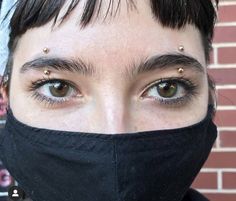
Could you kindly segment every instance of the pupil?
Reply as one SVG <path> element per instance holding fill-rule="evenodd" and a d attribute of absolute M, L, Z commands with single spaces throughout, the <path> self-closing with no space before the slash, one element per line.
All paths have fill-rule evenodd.
<path fill-rule="evenodd" d="M 159 95 L 165 98 L 170 98 L 176 95 L 177 91 L 177 85 L 176 83 L 166 82 L 162 82 L 164 83 L 160 83 L 158 86 L 158 91 Z"/>
<path fill-rule="evenodd" d="M 69 90 L 69 86 L 67 84 L 63 83 L 53 83 L 50 87 L 50 92 L 53 96 L 58 97 L 62 97 L 66 96 Z"/>

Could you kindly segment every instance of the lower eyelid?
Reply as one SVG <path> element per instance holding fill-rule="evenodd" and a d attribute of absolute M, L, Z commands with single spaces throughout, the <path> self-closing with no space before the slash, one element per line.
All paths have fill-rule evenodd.
<path fill-rule="evenodd" d="M 146 100 L 144 98 L 144 101 L 149 101 L 146 103 L 151 104 L 155 107 L 163 107 L 172 108 L 176 108 L 176 109 L 185 107 L 190 104 L 193 103 L 194 100 L 196 96 L 192 95 L 193 94 L 188 94 L 188 95 L 174 99 L 169 100 L 165 99 L 161 99 L 160 97 L 160 99 L 150 98 Z"/>
<path fill-rule="evenodd" d="M 68 104 L 72 104 L 73 102 L 78 100 L 79 97 L 79 100 L 82 96 L 74 86 L 70 86 L 74 91 L 72 92 L 73 94 L 67 97 L 68 96 L 62 97 L 51 97 L 44 94 L 40 92 L 40 88 L 47 84 L 47 83 L 43 84 L 39 84 L 42 85 L 39 87 L 35 86 L 30 89 L 31 93 L 31 96 L 36 100 L 43 104 L 45 105 L 43 106 L 50 106 L 50 107 L 58 105 L 59 107 L 59 105 L 63 106 Z"/>
<path fill-rule="evenodd" d="M 186 105 L 187 103 L 188 102 L 192 100 L 190 99 L 194 98 L 190 95 L 186 95 L 186 96 L 181 97 L 169 100 L 163 99 L 158 100 L 163 104 L 168 105 L 176 105 L 174 106 Z"/>
<path fill-rule="evenodd" d="M 76 103 L 73 101 L 76 101 L 78 97 L 62 98 L 59 99 L 61 100 L 57 100 L 50 98 L 38 93 L 39 92 L 33 92 L 32 96 L 35 100 L 39 101 L 40 104 L 44 104 L 42 105 L 49 108 L 63 107 Z"/>

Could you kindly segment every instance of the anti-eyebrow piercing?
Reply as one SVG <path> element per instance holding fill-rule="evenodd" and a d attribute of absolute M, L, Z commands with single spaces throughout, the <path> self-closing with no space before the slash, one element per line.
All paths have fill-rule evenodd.
<path fill-rule="evenodd" d="M 49 53 L 50 49 L 46 47 L 43 49 L 43 51 L 46 55 L 47 54 Z"/>
<path fill-rule="evenodd" d="M 50 70 L 44 70 L 44 74 L 48 76 L 52 73 L 51 72 Z"/>
<path fill-rule="evenodd" d="M 178 48 L 179 51 L 182 52 L 185 50 L 183 45 L 180 45 Z"/>
<path fill-rule="evenodd" d="M 178 69 L 178 73 L 182 74 L 184 71 L 185 70 L 181 67 L 179 68 Z"/>

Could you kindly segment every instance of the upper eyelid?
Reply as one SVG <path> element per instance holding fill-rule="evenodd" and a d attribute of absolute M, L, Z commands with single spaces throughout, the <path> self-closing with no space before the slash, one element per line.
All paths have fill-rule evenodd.
<path fill-rule="evenodd" d="M 155 81 L 149 84 L 144 87 L 141 93 L 141 95 L 146 91 L 151 88 L 160 83 L 164 81 L 175 81 L 181 83 L 185 83 L 189 82 L 190 85 L 190 83 L 192 84 L 190 80 L 182 77 L 172 77 L 168 78 L 163 78 Z"/>
<path fill-rule="evenodd" d="M 73 82 L 68 80 L 60 79 L 52 78 L 54 79 L 48 78 L 44 78 L 46 79 L 42 79 L 31 83 L 30 90 L 33 91 L 31 90 L 36 90 L 45 85 L 49 83 L 54 81 L 57 82 L 57 81 L 59 82 L 63 82 L 69 84 L 70 86 L 71 87 L 77 92 L 75 93 L 82 94 L 79 86 L 77 85 Z"/>
<path fill-rule="evenodd" d="M 40 95 L 40 92 L 36 91 L 47 84 L 50 84 L 50 82 L 54 82 L 54 80 L 56 84 L 56 82 L 60 82 L 61 81 L 66 83 L 70 85 L 70 87 L 72 87 L 81 98 L 81 94 L 80 96 L 81 93 L 79 89 L 72 84 L 68 83 L 71 81 L 66 81 L 58 79 L 47 79 L 45 80 L 41 80 L 37 81 L 40 83 L 36 83 L 34 84 L 32 83 L 33 86 L 30 87 L 30 90 L 33 91 L 34 95 L 37 94 L 37 96 L 41 96 L 41 98 L 43 97 L 47 97 L 47 99 L 54 99 L 56 98 L 51 98 L 46 96 L 43 94 Z M 61 97 L 61 99 L 64 98 L 66 97 Z M 40 86 L 35 86 L 38 85 Z"/>
<path fill-rule="evenodd" d="M 43 85 L 49 83 L 51 83 L 56 82 L 54 83 L 58 82 L 62 82 L 70 85 L 73 87 L 75 87 L 76 84 L 71 81 L 62 79 L 58 79 L 54 78 L 55 79 L 50 79 L 46 78 L 46 79 L 39 80 L 35 82 L 33 82 L 31 83 L 37 85 L 37 84 L 42 86 Z"/>

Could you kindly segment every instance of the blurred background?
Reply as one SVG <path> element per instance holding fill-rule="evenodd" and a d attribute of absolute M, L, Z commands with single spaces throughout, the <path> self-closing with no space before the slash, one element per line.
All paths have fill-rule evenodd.
<path fill-rule="evenodd" d="M 217 112 L 215 122 L 218 126 L 218 137 L 211 154 L 205 165 L 194 182 L 192 186 L 207 196 L 212 201 L 236 201 L 236 0 L 220 0 L 218 21 L 216 27 L 211 60 L 208 71 L 216 83 L 218 102 Z M 0 161 L 0 201 L 6 201 L 7 190 L 10 186 L 15 184 L 15 182 L 4 167 Z M 5 104 L 0 97 L 0 127 L 1 129 L 4 125 Z"/>

